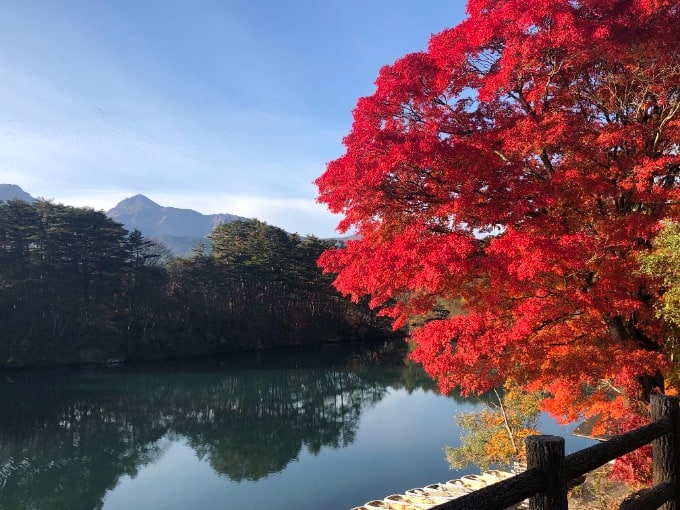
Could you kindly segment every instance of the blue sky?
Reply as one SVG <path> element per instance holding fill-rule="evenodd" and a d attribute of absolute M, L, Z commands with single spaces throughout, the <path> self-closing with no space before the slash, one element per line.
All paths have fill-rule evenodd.
<path fill-rule="evenodd" d="M 378 70 L 406 53 L 425 49 L 430 35 L 460 22 L 464 16 L 464 0 L 344 0 L 232 0 L 212 1 L 42 0 L 0 1 L 0 183 L 19 184 L 26 192 L 62 203 L 107 210 L 126 197 L 141 193 L 162 205 L 191 208 L 206 213 L 226 212 L 260 219 L 300 234 L 333 235 L 337 220 L 315 201 L 316 189 L 311 182 L 324 171 L 326 163 L 343 154 L 342 139 L 351 126 L 351 112 L 360 96 L 371 95 Z"/>

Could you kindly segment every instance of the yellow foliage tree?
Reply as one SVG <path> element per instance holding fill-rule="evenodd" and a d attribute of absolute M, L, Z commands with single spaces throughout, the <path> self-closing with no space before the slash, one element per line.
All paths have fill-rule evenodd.
<path fill-rule="evenodd" d="M 484 470 L 494 467 L 506 467 L 515 462 L 526 463 L 526 455 L 524 440 L 529 435 L 537 434 L 536 428 L 540 413 L 540 394 L 525 391 L 509 380 L 501 391 L 494 390 L 489 399 L 484 401 L 485 407 L 479 412 L 458 414 L 455 418 L 458 425 L 464 432 L 460 446 L 456 447 L 445 446 L 445 453 L 451 469 L 460 469 L 472 464 Z"/>
<path fill-rule="evenodd" d="M 656 279 L 656 286 L 648 289 L 660 297 L 657 302 L 656 311 L 657 317 L 662 319 L 664 324 L 664 348 L 670 360 L 676 363 L 680 357 L 680 223 L 676 222 L 666 221 L 652 241 L 652 250 L 639 255 L 640 267 L 640 272 Z M 680 387 L 680 372 L 676 364 L 666 378 L 666 391 L 677 392 Z"/>

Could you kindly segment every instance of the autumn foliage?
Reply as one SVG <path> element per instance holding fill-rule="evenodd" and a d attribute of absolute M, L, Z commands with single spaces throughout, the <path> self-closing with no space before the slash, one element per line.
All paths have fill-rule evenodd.
<path fill-rule="evenodd" d="M 604 424 L 628 415 L 651 390 L 664 388 L 662 377 L 671 365 L 664 349 L 663 327 L 653 308 L 663 292 L 663 282 L 639 271 L 639 254 L 647 251 L 663 220 L 680 221 L 680 4 L 674 0 L 469 0 L 467 17 L 461 24 L 432 36 L 427 51 L 409 54 L 380 70 L 374 95 L 358 99 L 351 131 L 344 139 L 346 153 L 330 164 L 318 180 L 319 200 L 343 217 L 338 229 L 358 233 L 360 238 L 325 253 L 319 261 L 326 271 L 337 274 L 336 287 L 357 299 L 365 295 L 400 327 L 415 317 L 428 317 L 411 336 L 417 346 L 413 354 L 438 381 L 442 391 L 484 392 L 512 378 L 528 389 L 548 392 L 542 407 L 564 420 L 601 414 Z M 431 317 L 440 302 L 456 303 L 464 312 Z"/>
<path fill-rule="evenodd" d="M 539 394 L 526 392 L 508 380 L 501 392 L 495 389 L 483 400 L 484 407 L 480 412 L 460 413 L 455 416 L 456 422 L 463 432 L 460 447 L 445 447 L 446 456 L 452 469 L 461 469 L 473 464 L 485 471 L 494 465 L 506 469 L 516 463 L 526 465 L 525 437 L 539 433 L 536 429 L 540 415 L 539 404 Z"/>

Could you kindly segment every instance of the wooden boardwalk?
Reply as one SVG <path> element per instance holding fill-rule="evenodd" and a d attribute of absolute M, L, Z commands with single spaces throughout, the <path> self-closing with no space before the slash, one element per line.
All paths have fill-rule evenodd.
<path fill-rule="evenodd" d="M 381 500 L 372 500 L 360 506 L 352 508 L 351 510 L 424 510 L 457 498 L 481 488 L 495 483 L 515 475 L 516 473 L 494 470 L 477 475 L 465 475 L 460 478 L 443 483 L 435 483 L 422 488 L 411 489 L 402 494 L 391 495 Z M 524 502 L 516 506 L 512 506 L 509 510 L 528 508 L 528 502 Z"/>

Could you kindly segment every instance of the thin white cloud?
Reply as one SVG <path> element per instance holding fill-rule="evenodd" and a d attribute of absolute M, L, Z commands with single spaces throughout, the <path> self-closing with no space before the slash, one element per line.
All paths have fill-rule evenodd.
<path fill-rule="evenodd" d="M 339 235 L 335 229 L 340 218 L 333 215 L 322 205 L 309 198 L 273 198 L 269 196 L 241 195 L 214 193 L 199 194 L 188 191 L 184 193 L 144 193 L 147 197 L 162 206 L 196 210 L 203 214 L 229 213 L 248 218 L 255 218 L 281 228 L 289 232 L 304 235 L 312 234 L 322 238 L 335 237 Z M 65 192 L 58 196 L 43 196 L 56 202 L 81 207 L 91 207 L 97 210 L 109 210 L 122 200 L 138 193 L 133 190 L 90 189 L 85 192 Z"/>
<path fill-rule="evenodd" d="M 269 196 L 222 194 L 211 193 L 202 195 L 169 193 L 171 194 L 157 194 L 150 198 L 162 205 L 171 205 L 175 207 L 198 210 L 204 214 L 221 213 L 227 213 L 234 214 L 248 218 L 255 218 L 291 232 L 296 232 L 302 235 L 312 234 L 322 237 L 330 237 L 338 235 L 335 228 L 339 220 L 337 216 L 331 214 L 323 205 L 316 203 L 313 199 L 297 198 L 273 198 Z"/>

